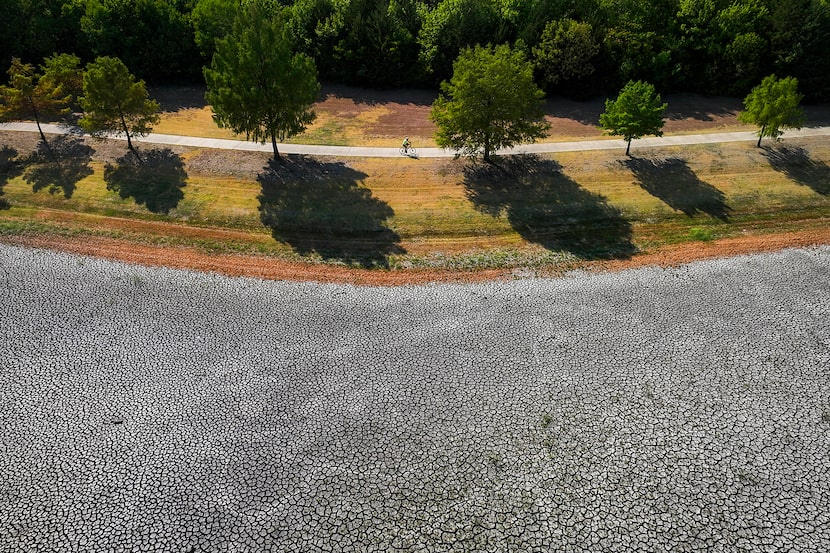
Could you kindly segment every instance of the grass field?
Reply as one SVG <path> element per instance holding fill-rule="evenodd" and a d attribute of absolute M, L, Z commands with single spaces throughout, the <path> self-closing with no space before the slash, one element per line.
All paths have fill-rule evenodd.
<path fill-rule="evenodd" d="M 501 157 L 496 166 L 451 159 L 380 159 L 288 158 L 283 165 L 270 165 L 265 154 L 179 148 L 175 151 L 143 149 L 144 165 L 132 163 L 120 144 L 66 141 L 62 161 L 35 160 L 19 163 L 35 145 L 35 137 L 25 137 L 5 149 L 3 199 L 9 207 L 0 212 L 0 234 L 7 236 L 107 236 L 130 242 L 194 247 L 211 252 L 240 252 L 282 259 L 365 267 L 416 268 L 566 267 L 581 260 L 622 259 L 678 244 L 758 234 L 827 228 L 830 214 L 830 138 L 789 141 L 759 149 L 748 143 L 690 146 L 638 151 L 629 159 L 621 152 L 580 152 L 534 157 Z M 16 140 L 6 132 L 4 143 Z"/>

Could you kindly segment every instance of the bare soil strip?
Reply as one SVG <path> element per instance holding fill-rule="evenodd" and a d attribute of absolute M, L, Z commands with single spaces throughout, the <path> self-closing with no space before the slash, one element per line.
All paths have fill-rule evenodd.
<path fill-rule="evenodd" d="M 394 286 L 440 282 L 476 282 L 517 278 L 518 274 L 516 269 L 496 269 L 472 271 L 430 270 L 369 270 L 278 260 L 260 256 L 221 254 L 209 254 L 190 247 L 162 247 L 103 237 L 85 237 L 77 238 L 33 236 L 2 237 L 3 242 L 16 245 L 62 251 L 149 266 L 159 266 L 273 280 L 307 281 L 377 286 Z M 601 261 L 586 261 L 544 273 L 539 276 L 555 276 L 568 270 L 617 271 L 646 266 L 670 267 L 700 260 L 780 250 L 790 248 L 830 244 L 830 228 L 815 230 L 724 239 L 705 243 L 701 242 L 683 244 L 637 255 L 625 260 Z"/>

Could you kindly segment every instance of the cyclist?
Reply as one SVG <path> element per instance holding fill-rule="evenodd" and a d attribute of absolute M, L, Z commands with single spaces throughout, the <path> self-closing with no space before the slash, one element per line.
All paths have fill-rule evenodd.
<path fill-rule="evenodd" d="M 408 136 L 404 138 L 402 145 L 405 154 L 408 153 L 408 149 L 411 147 L 411 143 Z"/>

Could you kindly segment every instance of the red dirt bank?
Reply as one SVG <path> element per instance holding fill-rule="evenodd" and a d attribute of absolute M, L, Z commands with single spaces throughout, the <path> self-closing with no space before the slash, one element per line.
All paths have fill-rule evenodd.
<path fill-rule="evenodd" d="M 284 261 L 265 257 L 222 254 L 208 254 L 192 248 L 142 245 L 110 238 L 94 237 L 73 238 L 53 237 L 4 237 L 4 243 L 55 250 L 150 266 L 160 266 L 274 280 L 307 281 L 361 285 L 388 286 L 419 284 L 431 282 L 477 282 L 491 280 L 506 280 L 514 278 L 513 269 L 497 269 L 474 271 L 425 270 L 368 270 Z M 732 238 L 709 242 L 688 243 L 636 256 L 626 260 L 586 262 L 560 269 L 543 271 L 542 275 L 555 275 L 569 269 L 582 269 L 592 271 L 616 271 L 646 266 L 675 266 L 699 260 L 773 251 L 794 247 L 806 247 L 830 243 L 830 228 L 806 231 Z"/>

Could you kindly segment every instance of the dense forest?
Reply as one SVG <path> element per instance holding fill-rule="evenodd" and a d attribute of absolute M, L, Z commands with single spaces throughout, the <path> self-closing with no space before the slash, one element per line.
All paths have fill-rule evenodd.
<path fill-rule="evenodd" d="M 313 57 L 323 81 L 370 87 L 434 87 L 452 74 L 452 63 L 465 45 L 510 43 L 523 49 L 534 65 L 537 81 L 548 93 L 587 98 L 615 91 L 631 78 L 649 81 L 664 93 L 681 91 L 742 96 L 769 73 L 796 77 L 807 101 L 830 101 L 830 0 L 265 0 L 275 16 L 282 18 L 292 34 L 297 49 Z M 229 31 L 237 8 L 242 0 L 1 0 L 0 5 L 0 63 L 7 68 L 13 56 L 36 65 L 53 52 L 75 53 L 86 62 L 103 55 L 119 57 L 137 76 L 153 83 L 193 82 L 202 80 L 202 67 L 210 62 L 217 40 Z"/>

